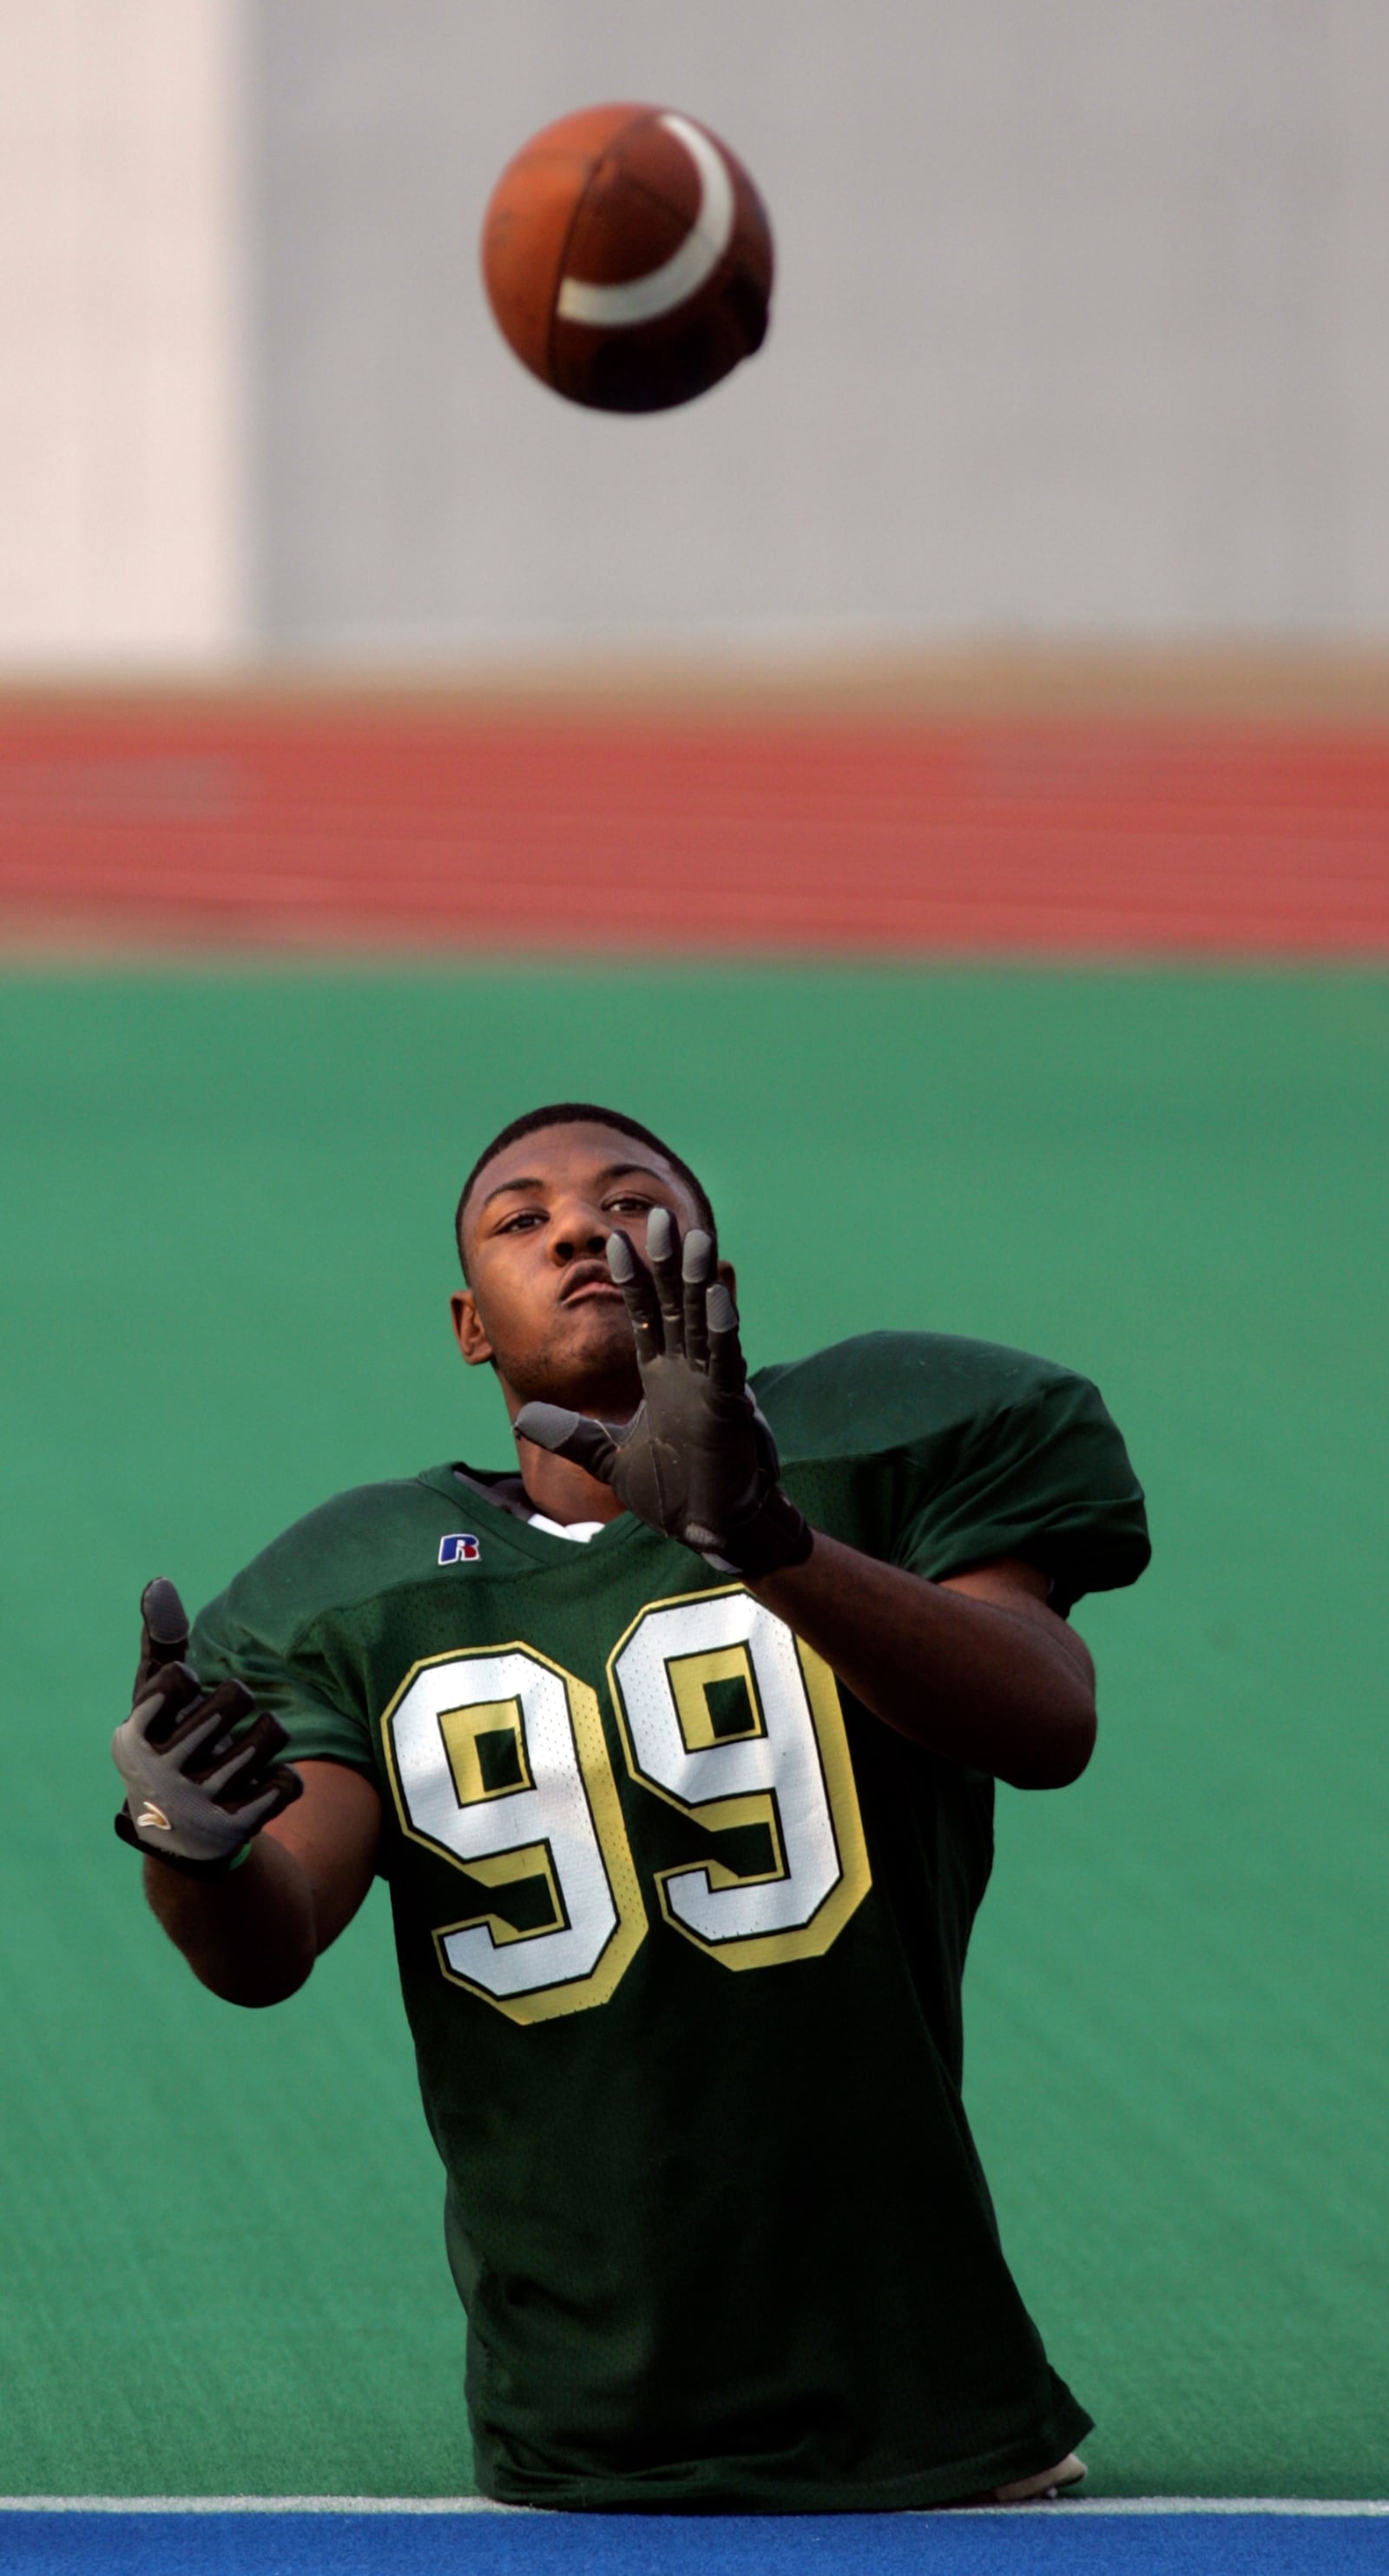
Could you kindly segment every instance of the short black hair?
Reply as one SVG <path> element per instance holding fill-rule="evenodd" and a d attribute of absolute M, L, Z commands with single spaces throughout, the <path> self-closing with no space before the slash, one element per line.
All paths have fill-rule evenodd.
<path fill-rule="evenodd" d="M 455 1215 L 455 1237 L 465 1281 L 467 1277 L 463 1240 L 463 1218 L 467 1200 L 481 1172 L 498 1153 L 527 1134 L 555 1126 L 583 1123 L 604 1125 L 659 1153 L 690 1191 L 700 1225 L 716 1243 L 717 1231 L 713 1210 L 704 1187 L 688 1164 L 649 1128 L 626 1114 L 591 1103 L 566 1102 L 539 1107 L 511 1121 L 490 1141 L 476 1159 L 462 1187 Z"/>

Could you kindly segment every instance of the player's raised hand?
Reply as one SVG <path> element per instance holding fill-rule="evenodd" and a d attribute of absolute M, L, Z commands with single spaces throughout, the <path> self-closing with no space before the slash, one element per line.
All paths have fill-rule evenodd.
<path fill-rule="evenodd" d="M 779 1485 L 779 1461 L 771 1430 L 748 1393 L 736 1314 L 728 1287 L 715 1276 L 714 1246 L 706 1232 L 692 1228 L 682 1243 L 668 1211 L 657 1207 L 647 1222 L 648 1271 L 624 1232 L 615 1232 L 606 1244 L 609 1268 L 624 1297 L 635 1341 L 644 1401 L 629 1423 L 615 1426 L 547 1403 L 528 1402 L 515 1417 L 516 1434 L 573 1461 L 612 1487 L 627 1510 L 727 1571 L 757 1577 L 805 1560 L 812 1543 L 809 1527 Z"/>
<path fill-rule="evenodd" d="M 174 1584 L 159 1577 L 146 1587 L 141 1599 L 142 1631 L 132 1711 L 112 1737 L 112 1754 L 128 1795 L 114 1822 L 120 1838 L 184 1871 L 211 1876 L 228 1870 L 261 1826 L 302 1794 L 299 1772 L 274 1761 L 289 1739 L 269 1711 L 257 1711 L 253 1695 L 239 1680 L 226 1680 L 206 1695 L 186 1659 L 189 1622 Z"/>

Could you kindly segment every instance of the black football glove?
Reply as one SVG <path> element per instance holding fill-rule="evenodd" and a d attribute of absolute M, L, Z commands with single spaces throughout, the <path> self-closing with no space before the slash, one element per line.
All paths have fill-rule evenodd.
<path fill-rule="evenodd" d="M 129 1844 L 191 1875 L 224 1875 L 262 1825 L 302 1794 L 302 1778 L 292 1767 L 273 1763 L 289 1739 L 276 1718 L 266 1710 L 254 1715 L 256 1700 L 239 1680 L 225 1680 L 206 1696 L 186 1660 L 189 1622 L 174 1584 L 160 1577 L 147 1586 L 141 1599 L 142 1639 L 131 1713 L 112 1737 L 112 1754 L 128 1795 L 114 1822 L 117 1834 Z"/>
<path fill-rule="evenodd" d="M 644 1398 L 627 1425 L 609 1424 L 541 1401 L 523 1405 L 513 1425 L 518 1435 L 579 1464 L 613 1489 L 624 1506 L 653 1527 L 696 1551 L 720 1571 L 756 1578 L 804 1561 L 813 1546 L 809 1526 L 779 1485 L 779 1457 L 770 1428 L 748 1392 L 735 1310 L 727 1286 L 714 1276 L 714 1249 L 708 1234 L 692 1228 L 683 1244 L 667 1211 L 657 1208 L 647 1224 L 648 1271 L 620 1230 L 607 1240 L 608 1269 L 622 1290 L 634 1336 Z"/>

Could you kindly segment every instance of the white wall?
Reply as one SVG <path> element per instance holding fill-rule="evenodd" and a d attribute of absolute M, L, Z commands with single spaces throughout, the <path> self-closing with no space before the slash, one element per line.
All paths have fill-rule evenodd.
<path fill-rule="evenodd" d="M 0 662 L 12 666 L 187 662 L 221 657 L 245 641 L 244 336 L 240 268 L 239 0 L 0 0 Z"/>
<path fill-rule="evenodd" d="M 247 0 L 255 12 L 259 313 L 260 596 L 267 633 L 282 644 L 413 651 L 527 640 L 801 632 L 1383 633 L 1389 625 L 1389 12 L 1384 0 L 714 0 L 684 11 L 649 0 Z M 762 356 L 686 413 L 636 421 L 598 418 L 560 404 L 521 372 L 493 331 L 475 275 L 478 220 L 496 170 L 532 128 L 571 106 L 616 94 L 681 105 L 713 123 L 748 160 L 772 207 L 782 263 L 772 336 Z"/>
<path fill-rule="evenodd" d="M 0 666 L 214 662 L 247 646 L 411 656 L 647 638 L 1235 634 L 1303 636 L 1389 632 L 1389 7 L 1384 0 L 754 0 L 677 10 L 656 0 L 0 0 Z M 762 356 L 684 414 L 608 420 L 559 404 L 519 370 L 490 324 L 475 271 L 478 219 L 497 169 L 533 127 L 576 103 L 624 93 L 686 106 L 725 132 L 765 188 L 782 260 L 772 337 Z"/>

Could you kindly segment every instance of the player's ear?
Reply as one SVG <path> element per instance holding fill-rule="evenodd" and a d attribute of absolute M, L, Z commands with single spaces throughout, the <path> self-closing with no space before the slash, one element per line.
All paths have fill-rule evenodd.
<path fill-rule="evenodd" d="M 470 1367 L 485 1363 L 493 1358 L 492 1346 L 483 1328 L 472 1289 L 466 1288 L 451 1294 L 450 1307 L 454 1331 L 464 1360 Z"/>
<path fill-rule="evenodd" d="M 717 1277 L 727 1288 L 736 1308 L 737 1300 L 736 1273 L 732 1263 L 720 1257 L 717 1263 Z"/>

